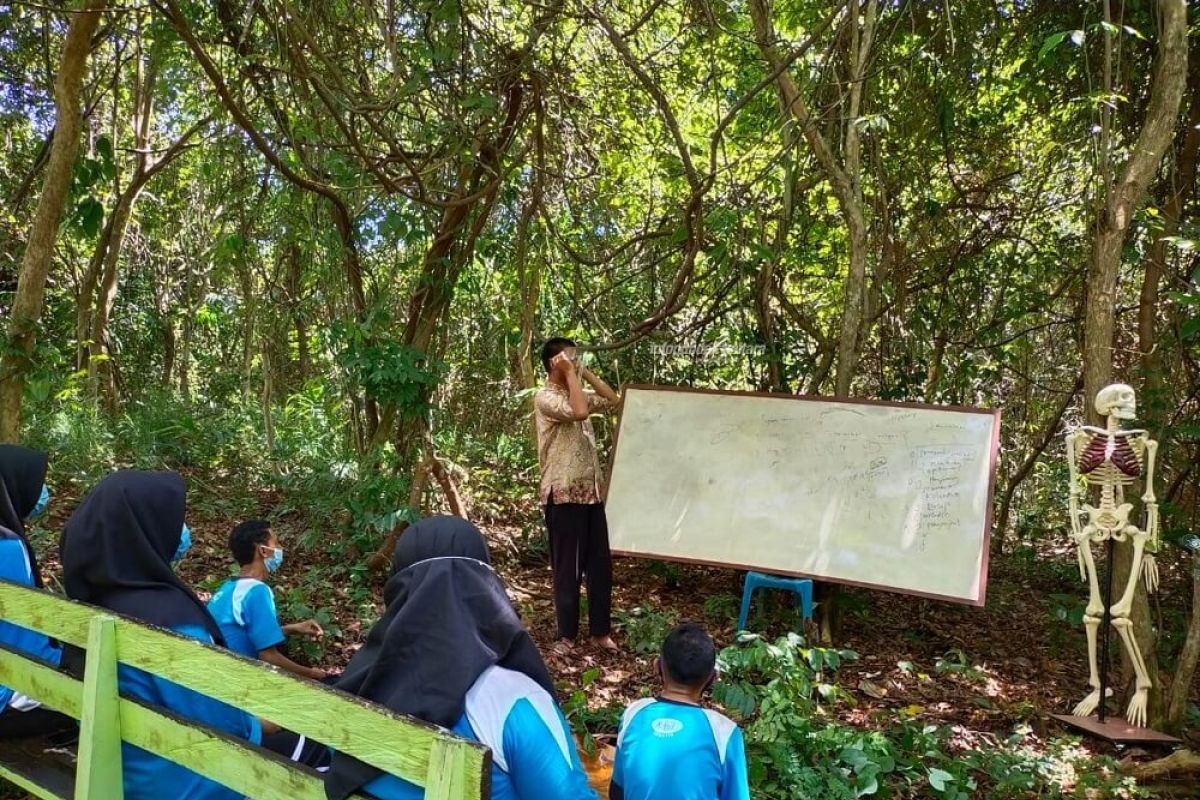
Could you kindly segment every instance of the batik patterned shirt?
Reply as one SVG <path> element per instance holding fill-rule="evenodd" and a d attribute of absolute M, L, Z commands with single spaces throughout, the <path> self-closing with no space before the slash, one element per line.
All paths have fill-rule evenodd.
<path fill-rule="evenodd" d="M 543 506 L 552 500 L 555 504 L 570 503 L 592 504 L 601 502 L 602 475 L 597 455 L 594 431 L 590 420 L 576 421 L 570 405 L 568 389 L 547 383 L 535 396 L 535 418 L 541 474 L 540 498 Z M 599 395 L 584 391 L 590 414 L 610 408 L 612 403 Z"/>

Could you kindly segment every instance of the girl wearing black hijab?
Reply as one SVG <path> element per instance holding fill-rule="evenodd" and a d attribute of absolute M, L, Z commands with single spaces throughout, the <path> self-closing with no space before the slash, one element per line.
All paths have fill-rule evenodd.
<path fill-rule="evenodd" d="M 185 489 L 182 477 L 176 473 L 125 470 L 110 474 L 94 488 L 68 520 L 60 544 L 65 587 L 70 598 L 91 603 L 206 643 L 223 643 L 218 627 L 194 592 L 176 576 L 173 567 L 190 546 L 190 532 L 185 524 Z M 260 722 L 250 714 L 122 663 L 117 670 L 121 693 L 170 710 L 176 714 L 258 744 L 261 739 Z M 125 800 L 241 800 L 241 795 L 168 760 L 126 743 L 122 744 Z"/>
<path fill-rule="evenodd" d="M 491 800 L 594 800 L 568 726 L 554 698 L 552 679 L 535 645 L 518 618 L 500 580 L 491 567 L 487 545 L 477 528 L 457 516 L 427 518 L 408 529 L 399 541 L 393 559 L 393 574 L 385 588 L 386 610 L 335 686 L 403 713 L 443 726 L 462 736 L 484 743 L 492 749 Z M 358 789 L 380 800 L 406 800 L 424 797 L 423 790 L 349 757 L 336 754 L 325 783 L 330 800 L 343 800 Z"/>
<path fill-rule="evenodd" d="M 45 482 L 47 463 L 47 454 L 14 445 L 0 445 L 0 578 L 25 586 L 41 588 L 43 584 L 34 550 L 26 535 L 25 523 L 43 511 L 50 495 Z M 0 684 L 0 739 L 44 735 L 72 728 L 75 720 L 41 707 L 40 703 Z M 0 620 L 0 643 L 40 659 L 56 667 L 62 662 L 62 651 L 58 645 L 40 633 Z"/>

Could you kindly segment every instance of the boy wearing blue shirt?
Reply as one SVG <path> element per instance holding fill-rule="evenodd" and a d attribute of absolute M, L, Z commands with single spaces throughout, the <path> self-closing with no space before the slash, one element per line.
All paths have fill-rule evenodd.
<path fill-rule="evenodd" d="M 676 627 L 665 639 L 657 666 L 664 685 L 658 697 L 639 700 L 626 709 L 621 721 L 610 793 L 610 800 L 750 800 L 744 742 L 739 726 L 719 712 L 701 707 L 702 694 L 715 681 L 716 646 L 701 625 L 690 623 Z"/>
<path fill-rule="evenodd" d="M 280 627 L 272 590 L 265 582 L 269 574 L 277 570 L 283 561 L 283 551 L 266 521 L 250 520 L 235 527 L 229 539 L 229 546 L 241 569 L 239 576 L 226 582 L 209 601 L 208 610 L 219 626 L 229 649 L 250 658 L 260 659 L 302 677 L 320 681 L 330 676 L 324 669 L 303 666 L 289 659 L 279 648 L 286 640 L 287 635 L 306 635 L 318 640 L 324 633 L 315 619 Z"/>

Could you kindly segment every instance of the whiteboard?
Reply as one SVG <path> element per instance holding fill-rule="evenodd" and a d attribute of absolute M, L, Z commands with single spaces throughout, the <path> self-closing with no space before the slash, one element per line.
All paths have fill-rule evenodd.
<path fill-rule="evenodd" d="M 864 401 L 834 401 L 793 396 L 634 386 L 625 388 L 605 500 L 612 551 L 621 554 L 730 566 L 777 574 L 800 575 L 978 605 L 985 601 L 992 486 L 999 438 L 1000 411 Z"/>

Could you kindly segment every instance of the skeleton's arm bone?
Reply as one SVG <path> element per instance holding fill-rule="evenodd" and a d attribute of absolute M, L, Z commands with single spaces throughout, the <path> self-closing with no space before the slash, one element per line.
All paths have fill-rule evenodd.
<path fill-rule="evenodd" d="M 1154 477 L 1158 444 L 1156 440 L 1148 438 L 1145 440 L 1146 458 L 1146 468 L 1145 489 L 1142 499 L 1146 509 L 1146 532 L 1149 537 L 1148 549 L 1152 553 L 1157 552 L 1159 525 L 1157 500 L 1154 489 Z"/>
<path fill-rule="evenodd" d="M 1083 491 L 1080 486 L 1077 459 L 1076 446 L 1081 438 L 1087 438 L 1087 434 L 1082 431 L 1075 431 L 1068 435 L 1065 442 L 1069 473 L 1069 513 L 1073 535 L 1077 542 L 1081 532 L 1079 501 Z"/>
<path fill-rule="evenodd" d="M 1141 500 L 1147 505 L 1156 504 L 1156 496 L 1154 490 L 1154 476 L 1158 441 L 1147 438 L 1144 443 L 1146 454 L 1146 467 L 1145 490 Z"/>
<path fill-rule="evenodd" d="M 1081 581 L 1088 581 L 1089 577 L 1085 559 L 1084 548 L 1089 548 L 1090 544 L 1083 535 L 1080 517 L 1079 500 L 1081 493 L 1076 457 L 1076 443 L 1080 437 L 1086 438 L 1087 434 L 1080 431 L 1076 431 L 1067 435 L 1065 443 L 1069 472 L 1069 515 L 1072 533 L 1072 537 L 1077 549 L 1077 558 Z"/>

